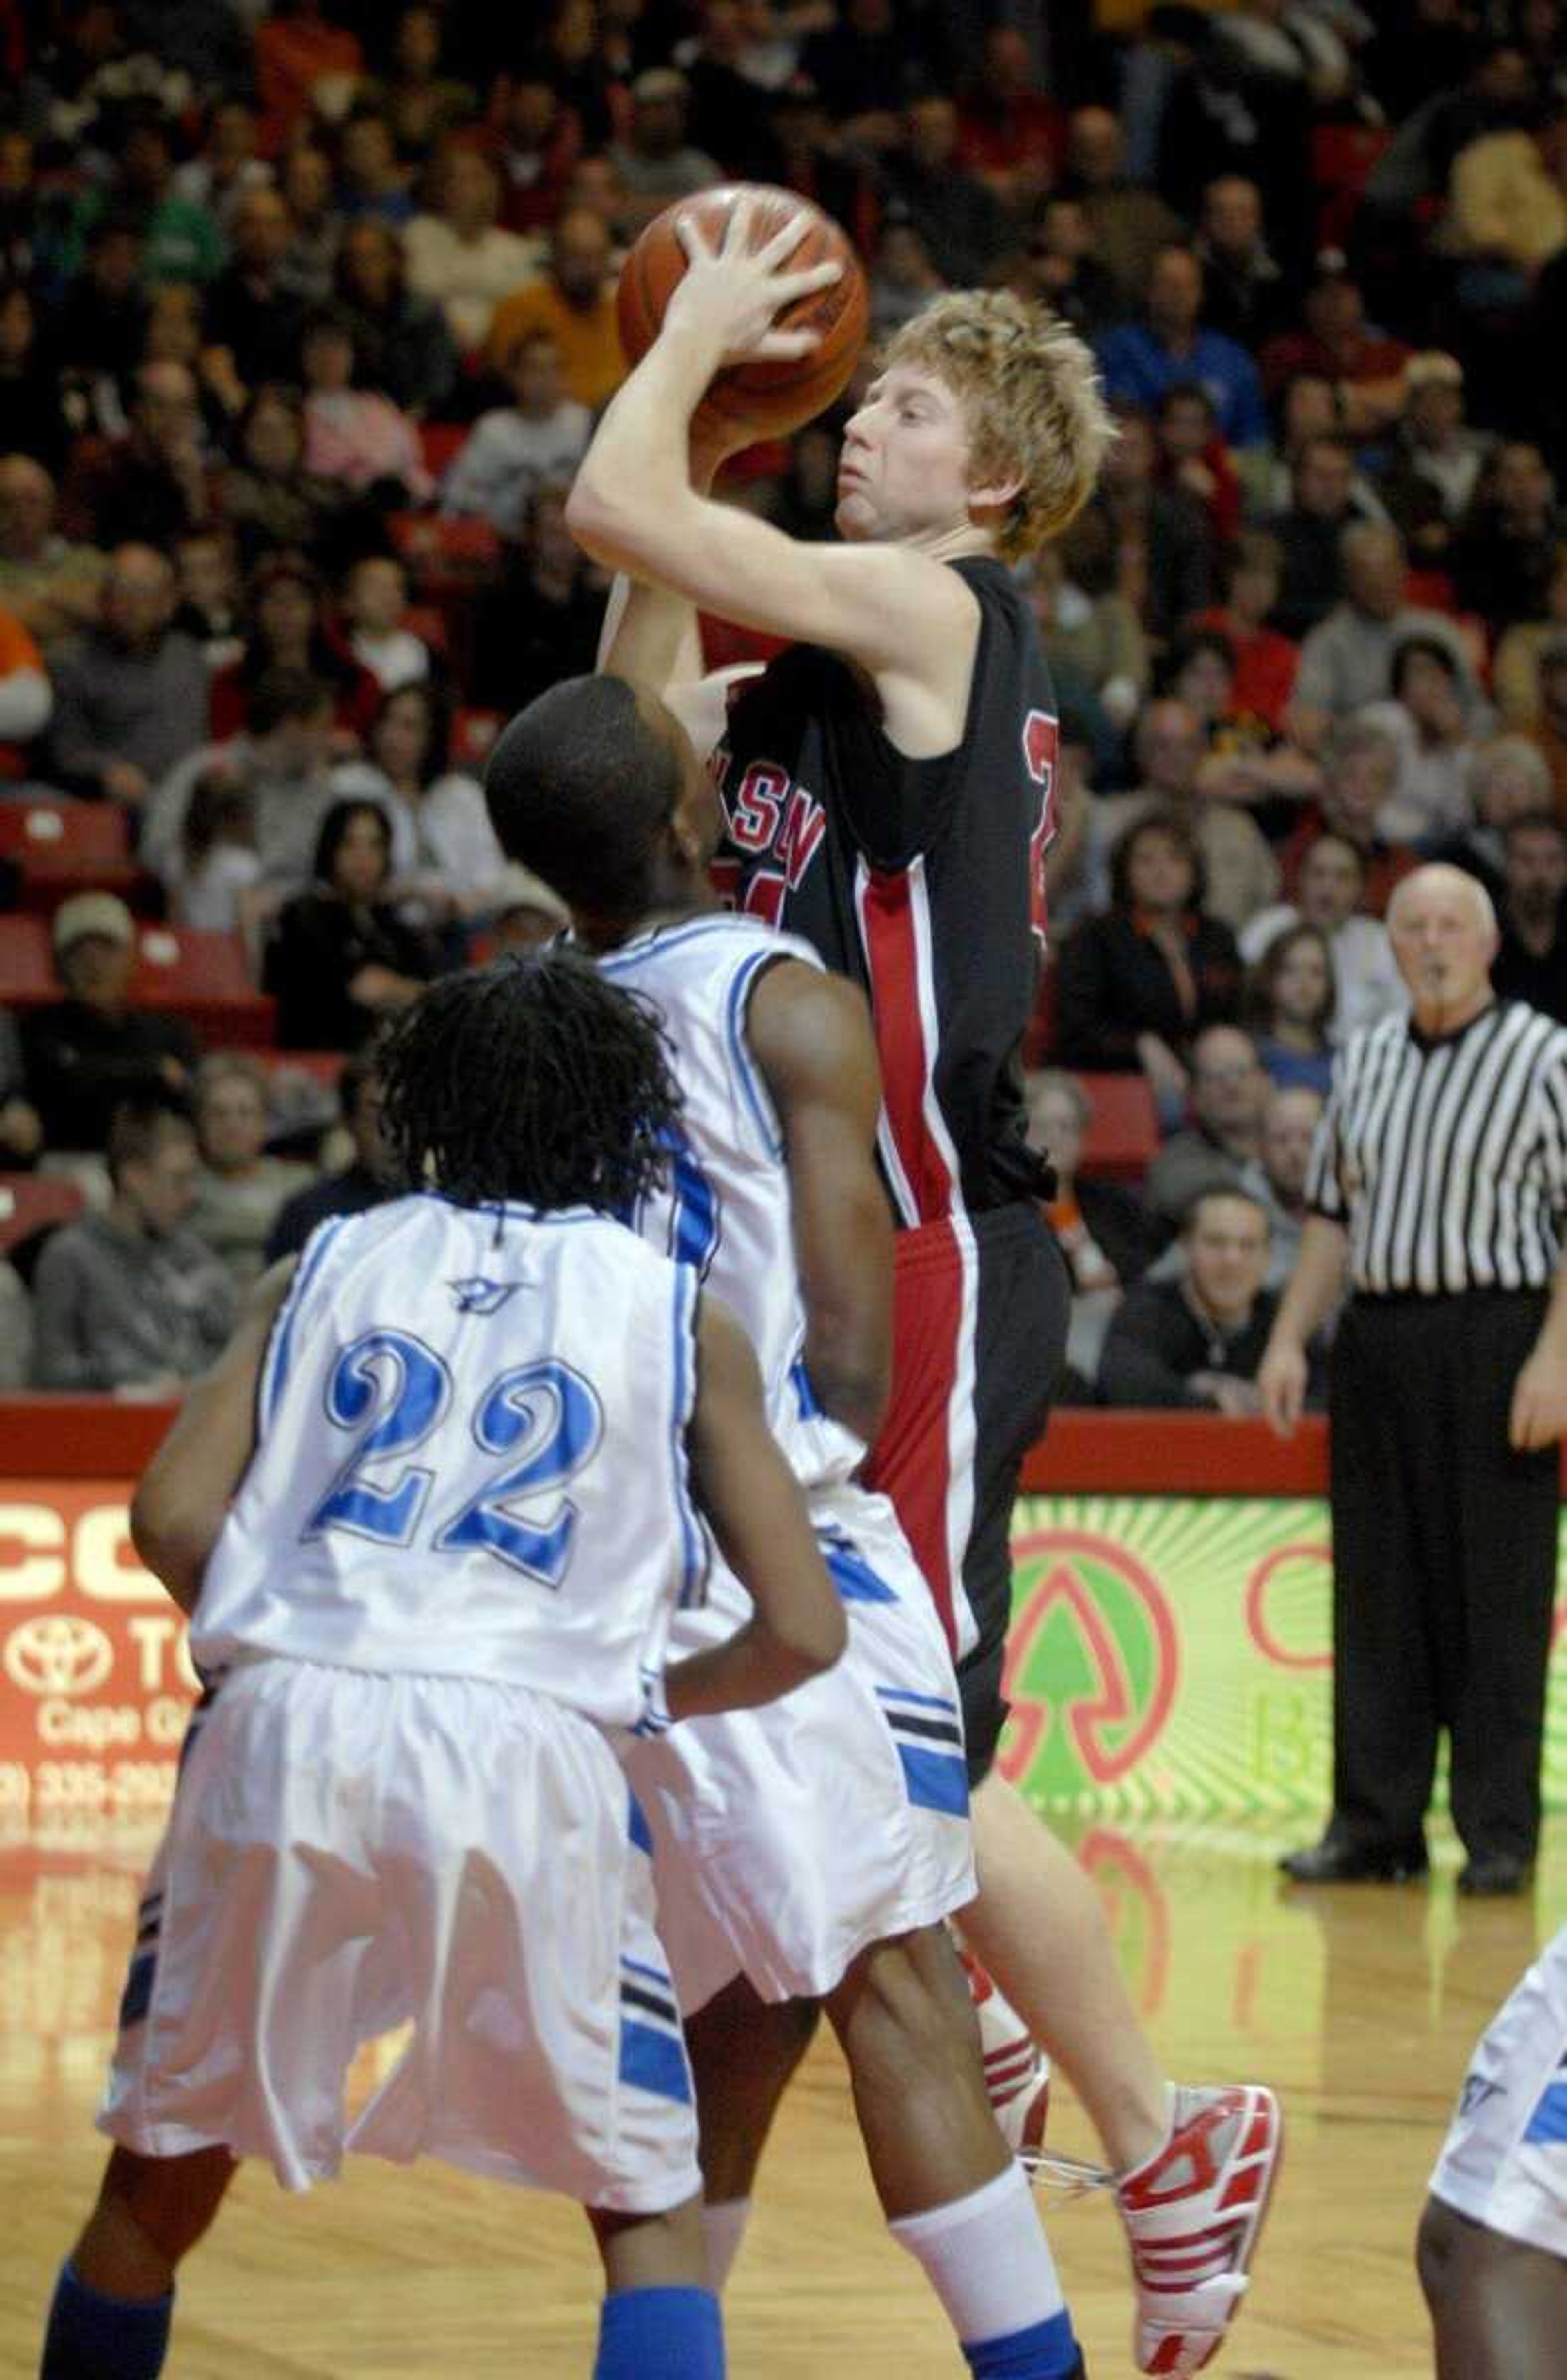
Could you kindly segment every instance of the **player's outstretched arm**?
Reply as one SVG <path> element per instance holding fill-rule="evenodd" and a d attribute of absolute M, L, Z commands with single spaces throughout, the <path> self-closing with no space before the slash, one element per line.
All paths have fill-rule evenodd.
<path fill-rule="evenodd" d="M 893 1244 L 893 1219 L 874 1160 L 882 1090 L 869 1010 L 856 986 L 787 958 L 766 969 L 752 991 L 745 1030 L 782 1123 L 790 1186 L 796 1256 L 807 1320 L 805 1362 L 814 1391 L 825 1410 L 869 1443 L 876 1437 L 885 1408 L 891 1378 Z"/>
<path fill-rule="evenodd" d="M 798 1487 L 767 1426 L 759 1371 L 748 1340 L 734 1316 L 710 1293 L 703 1292 L 698 1310 L 698 1389 L 689 1435 L 694 1488 L 722 1553 L 754 1600 L 755 1617 L 724 1644 L 671 1665 L 663 1680 L 667 1707 L 673 1719 L 749 1706 L 774 1699 L 831 1668 L 843 1652 L 847 1636 L 841 1604 L 825 1569 Z"/>
<path fill-rule="evenodd" d="M 271 1267 L 249 1292 L 232 1338 L 215 1366 L 189 1388 L 180 1412 L 140 1480 L 130 1507 L 130 1532 L 137 1553 L 183 1610 L 194 1611 L 204 1569 L 254 1450 L 257 1390 L 270 1333 L 298 1262 L 290 1256 Z"/>

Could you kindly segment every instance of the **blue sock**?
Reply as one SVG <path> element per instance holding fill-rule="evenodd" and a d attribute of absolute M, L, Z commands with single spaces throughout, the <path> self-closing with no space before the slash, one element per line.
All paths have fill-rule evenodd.
<path fill-rule="evenodd" d="M 963 2343 L 963 2353 L 976 2380 L 1072 2380 L 1083 2371 L 1069 2314 L 1063 2311 L 1026 2329 L 981 2341 Z"/>
<path fill-rule="evenodd" d="M 602 2304 L 599 2350 L 592 2380 L 724 2380 L 725 2364 L 719 2300 L 711 2290 L 691 2287 L 654 2287 L 609 2293 Z"/>
<path fill-rule="evenodd" d="M 49 2315 L 39 2380 L 156 2380 L 165 2362 L 174 2299 L 173 2292 L 155 2300 L 131 2301 L 107 2295 L 81 2281 L 68 2257 L 61 2269 Z"/>

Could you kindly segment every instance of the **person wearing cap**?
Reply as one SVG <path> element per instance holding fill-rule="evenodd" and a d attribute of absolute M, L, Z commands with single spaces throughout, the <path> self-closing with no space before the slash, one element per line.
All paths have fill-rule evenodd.
<path fill-rule="evenodd" d="M 1404 410 L 1386 450 L 1387 467 L 1377 486 L 1389 515 L 1403 535 L 1416 566 L 1443 568 L 1455 528 L 1472 499 L 1483 464 L 1494 443 L 1489 433 L 1471 428 L 1464 420 L 1464 374 L 1459 359 L 1439 349 L 1411 355 L 1403 373 Z"/>
<path fill-rule="evenodd" d="M 200 1163 L 195 1132 L 188 1117 L 167 1098 L 143 1091 L 115 1105 L 105 1144 L 113 1196 L 106 1212 L 87 1214 L 53 1232 L 35 1268 L 32 1382 L 36 1388 L 114 1393 L 136 1400 L 172 1396 L 221 1354 L 237 1310 L 237 1293 L 225 1265 L 188 1225 L 198 1193 Z"/>
<path fill-rule="evenodd" d="M 627 192 L 626 227 L 634 234 L 667 205 L 723 180 L 723 171 L 715 159 L 687 141 L 690 94 L 686 77 L 675 68 L 660 67 L 643 71 L 631 85 L 632 115 L 626 140 L 611 144 L 608 153 L 619 170 Z"/>
<path fill-rule="evenodd" d="M 52 931 L 55 964 L 65 997 L 19 1019 L 28 1095 L 42 1120 L 50 1150 L 102 1151 L 114 1111 L 129 1097 L 182 1095 L 198 1055 L 194 1036 L 183 1020 L 128 1002 L 136 953 L 135 924 L 124 902 L 108 892 L 74 894 L 56 910 Z"/>

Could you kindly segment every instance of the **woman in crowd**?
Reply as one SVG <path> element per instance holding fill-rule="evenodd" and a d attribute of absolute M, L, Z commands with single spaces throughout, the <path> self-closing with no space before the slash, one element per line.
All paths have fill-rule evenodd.
<path fill-rule="evenodd" d="M 172 918 L 179 925 L 201 930 L 229 932 L 240 926 L 244 894 L 258 882 L 263 871 L 256 840 L 253 797 L 245 777 L 219 760 L 205 769 L 194 783 L 180 828 L 177 845 L 164 871 Z"/>
<path fill-rule="evenodd" d="M 370 1036 L 380 1019 L 408 1005 L 440 969 L 431 938 L 401 917 L 391 899 L 392 851 L 390 824 L 379 805 L 347 797 L 334 804 L 323 820 L 315 859 L 315 886 L 285 904 L 266 955 L 263 984 L 278 1000 L 277 1036 L 279 1047 L 355 1050 Z"/>
<path fill-rule="evenodd" d="M 220 499 L 225 516 L 234 528 L 242 561 L 249 566 L 267 552 L 283 549 L 316 553 L 329 552 L 342 534 L 350 500 L 346 489 L 306 468 L 303 402 L 295 388 L 265 382 L 254 391 L 235 431 L 231 465 L 223 480 Z"/>
<path fill-rule="evenodd" d="M 343 234 L 335 268 L 336 315 L 346 322 L 353 338 L 358 382 L 412 418 L 422 419 L 438 410 L 456 378 L 456 352 L 442 306 L 407 287 L 401 236 L 388 224 L 368 214 L 349 223 Z"/>
<path fill-rule="evenodd" d="M 1326 936 L 1313 924 L 1289 926 L 1266 947 L 1248 987 L 1248 1017 L 1260 1061 L 1277 1088 L 1306 1087 L 1326 1098 L 1331 1087 L 1334 986 L 1332 960 Z"/>
<path fill-rule="evenodd" d="M 380 703 L 380 689 L 372 674 L 356 662 L 328 621 L 322 581 L 304 554 L 280 552 L 264 560 L 252 574 L 247 591 L 249 627 L 240 657 L 213 678 L 210 699 L 211 728 L 214 740 L 225 741 L 247 725 L 250 696 L 263 675 L 277 666 L 303 672 L 330 685 L 334 690 L 337 724 L 352 747 L 366 733 Z"/>
<path fill-rule="evenodd" d="M 262 1271 L 266 1242 L 283 1203 L 312 1179 L 312 1168 L 269 1155 L 266 1150 L 269 1123 L 266 1082 L 261 1067 L 248 1056 L 233 1051 L 216 1053 L 201 1061 L 194 1087 L 194 1116 L 202 1164 L 197 1203 L 190 1218 L 191 1228 L 225 1264 L 241 1289 Z"/>
<path fill-rule="evenodd" d="M 505 863 L 489 820 L 481 788 L 475 777 L 453 770 L 449 763 L 449 710 L 438 687 L 428 682 L 405 686 L 384 697 L 368 732 L 364 759 L 342 765 L 333 775 L 335 791 L 376 802 L 392 822 L 392 898 L 426 925 L 438 925 L 493 911 L 504 880 Z"/>
<path fill-rule="evenodd" d="M 1126 1072 L 1141 1069 L 1150 1084 L 1162 1119 L 1173 1123 L 1183 1112 L 1188 1086 L 1184 1052 L 1194 1035 L 1209 1024 L 1234 1021 L 1240 1013 L 1242 980 L 1240 957 L 1230 928 L 1203 912 L 1204 878 L 1201 858 L 1186 818 L 1173 808 L 1148 810 L 1122 836 L 1111 857 L 1111 906 L 1080 924 L 1062 951 L 1056 990 L 1057 1045 L 1063 1063 L 1083 1069 Z"/>

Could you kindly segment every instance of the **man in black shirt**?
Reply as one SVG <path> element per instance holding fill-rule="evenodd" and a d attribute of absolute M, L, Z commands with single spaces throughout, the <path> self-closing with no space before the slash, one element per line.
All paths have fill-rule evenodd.
<path fill-rule="evenodd" d="M 1098 1383 L 1102 1402 L 1117 1407 L 1177 1408 L 1245 1415 L 1261 1410 L 1256 1377 L 1277 1311 L 1278 1298 L 1263 1287 L 1271 1246 L 1269 1219 L 1261 1201 L 1244 1190 L 1221 1188 L 1198 1194 L 1181 1232 L 1186 1269 L 1181 1280 L 1142 1281 L 1130 1291 L 1111 1321 L 1100 1361 Z M 1307 1404 L 1320 1402 L 1319 1385 L 1312 1381 Z"/>
<path fill-rule="evenodd" d="M 54 919 L 54 957 L 67 996 L 61 1001 L 19 1017 L 28 1093 L 43 1122 L 45 1143 L 51 1150 L 102 1151 L 114 1111 L 129 1098 L 184 1093 L 198 1054 L 194 1035 L 183 1020 L 128 1005 L 135 960 L 135 924 L 125 904 L 110 892 L 84 892 L 62 904 Z"/>
<path fill-rule="evenodd" d="M 1504 834 L 1504 889 L 1499 915 L 1500 942 L 1490 971 L 1492 986 L 1500 997 L 1521 1001 L 1562 1023 L 1567 1023 L 1567 949 L 1562 931 L 1562 895 L 1567 887 L 1567 834 L 1554 817 L 1545 814 L 1516 820 Z"/>

